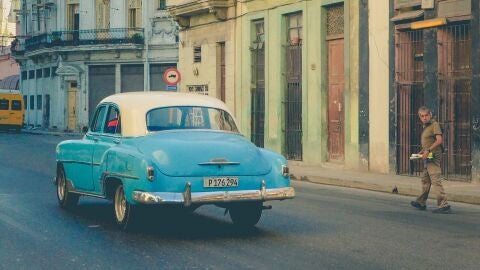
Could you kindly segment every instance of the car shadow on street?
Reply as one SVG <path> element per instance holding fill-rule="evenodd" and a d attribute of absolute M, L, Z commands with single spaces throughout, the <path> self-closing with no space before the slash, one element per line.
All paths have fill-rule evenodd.
<path fill-rule="evenodd" d="M 240 239 L 249 239 L 267 236 L 269 233 L 257 227 L 249 228 L 238 228 L 230 222 L 214 217 L 196 213 L 191 213 L 181 208 L 142 208 L 138 214 L 138 220 L 134 230 L 128 232 L 128 234 L 135 235 L 142 235 L 155 236 L 162 239 L 193 240 L 204 240 L 221 238 Z M 102 228 L 108 231 L 120 231 L 116 224 L 113 214 L 113 205 L 109 203 L 99 202 L 84 202 L 79 204 L 76 208 L 69 210 L 70 214 L 80 219 L 79 221 L 89 227 L 94 228 Z"/>

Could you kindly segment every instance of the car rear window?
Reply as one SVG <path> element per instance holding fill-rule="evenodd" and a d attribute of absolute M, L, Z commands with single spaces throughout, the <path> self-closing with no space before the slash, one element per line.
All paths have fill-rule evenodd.
<path fill-rule="evenodd" d="M 1 100 L 0 101 L 0 110 L 8 110 L 9 108 L 9 100 L 3 99 Z"/>
<path fill-rule="evenodd" d="M 22 109 L 21 102 L 20 100 L 12 100 L 12 110 L 19 111 Z"/>
<path fill-rule="evenodd" d="M 179 129 L 208 129 L 234 132 L 238 132 L 238 130 L 232 116 L 225 111 L 216 108 L 212 108 L 193 106 L 177 106 L 175 107 L 167 107 L 154 109 L 148 112 L 146 117 L 148 131 L 155 131 Z"/>

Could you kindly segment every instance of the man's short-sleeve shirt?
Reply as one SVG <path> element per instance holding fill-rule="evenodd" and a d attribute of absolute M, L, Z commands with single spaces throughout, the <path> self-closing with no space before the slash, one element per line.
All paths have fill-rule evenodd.
<path fill-rule="evenodd" d="M 432 119 L 429 123 L 425 125 L 421 136 L 421 141 L 422 149 L 427 149 L 434 143 L 436 139 L 436 135 L 442 135 L 442 131 L 440 126 L 438 122 Z M 438 146 L 434 148 L 436 149 L 432 149 L 432 152 L 437 153 L 441 153 L 441 149 L 440 146 Z"/>

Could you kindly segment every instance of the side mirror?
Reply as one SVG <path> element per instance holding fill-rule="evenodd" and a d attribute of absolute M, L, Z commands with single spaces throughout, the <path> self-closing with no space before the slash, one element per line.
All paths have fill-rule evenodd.
<path fill-rule="evenodd" d="M 88 127 L 87 126 L 83 126 L 82 129 L 82 133 L 87 133 L 88 131 Z"/>

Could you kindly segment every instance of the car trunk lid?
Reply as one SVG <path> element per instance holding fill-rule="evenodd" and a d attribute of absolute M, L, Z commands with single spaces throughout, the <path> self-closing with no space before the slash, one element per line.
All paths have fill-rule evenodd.
<path fill-rule="evenodd" d="M 271 170 L 271 166 L 264 158 L 256 146 L 239 134 L 223 132 L 198 130 L 164 131 L 144 137 L 139 144 L 139 150 L 153 159 L 161 172 L 166 175 L 178 177 L 215 176 L 265 175 Z"/>

